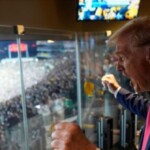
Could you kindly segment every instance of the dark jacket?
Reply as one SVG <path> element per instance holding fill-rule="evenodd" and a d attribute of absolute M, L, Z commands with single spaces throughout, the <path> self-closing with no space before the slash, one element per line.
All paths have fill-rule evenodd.
<path fill-rule="evenodd" d="M 137 95 L 139 94 L 132 93 L 122 88 L 121 88 L 117 94 L 117 101 L 121 104 L 126 108 L 132 112 L 145 119 L 146 121 L 147 117 L 148 111 L 150 107 L 150 100 L 142 98 L 144 97 L 142 96 Z M 144 127 L 142 131 L 140 140 L 139 145 L 139 150 L 141 150 L 144 134 L 145 128 L 145 124 Z M 149 137 L 148 141 L 146 145 L 146 149 L 144 150 L 150 150 L 150 134 L 149 132 Z"/>

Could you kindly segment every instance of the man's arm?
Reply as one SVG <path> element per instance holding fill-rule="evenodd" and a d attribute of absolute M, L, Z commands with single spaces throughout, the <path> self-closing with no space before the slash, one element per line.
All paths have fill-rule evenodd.
<path fill-rule="evenodd" d="M 148 107 L 150 106 L 150 100 L 145 99 L 141 96 L 137 95 L 139 94 L 129 92 L 129 91 L 122 88 L 121 87 L 116 80 L 114 76 L 115 75 L 110 74 L 108 75 L 106 75 L 102 77 L 102 82 L 108 89 L 111 93 L 115 95 L 117 101 L 121 104 L 126 108 L 132 112 L 144 118 L 146 118 L 147 114 Z"/>
<path fill-rule="evenodd" d="M 128 90 L 121 88 L 117 94 L 116 100 L 126 108 L 132 112 L 145 119 L 146 119 L 148 109 L 150 106 L 150 100 L 142 98 L 144 97 L 139 95 L 138 94 L 129 92 Z"/>

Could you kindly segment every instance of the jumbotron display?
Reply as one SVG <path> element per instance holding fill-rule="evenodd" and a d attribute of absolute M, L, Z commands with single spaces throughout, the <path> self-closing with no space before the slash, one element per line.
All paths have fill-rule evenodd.
<path fill-rule="evenodd" d="M 129 20 L 133 19 L 138 16 L 139 8 L 140 4 L 140 0 L 78 0 L 78 5 L 77 9 L 78 13 L 78 21 L 82 21 L 87 20 L 91 21 L 96 20 Z"/>

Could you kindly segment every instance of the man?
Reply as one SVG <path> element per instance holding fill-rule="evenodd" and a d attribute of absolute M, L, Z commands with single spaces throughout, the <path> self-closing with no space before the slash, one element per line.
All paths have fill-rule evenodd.
<path fill-rule="evenodd" d="M 129 22 L 120 29 L 114 33 L 110 39 L 109 38 L 108 44 L 112 44 L 116 46 L 116 50 L 115 53 L 117 57 L 117 69 L 130 79 L 135 91 L 138 92 L 150 91 L 150 17 L 143 17 L 135 19 Z M 136 94 L 131 93 L 121 88 L 119 84 L 116 81 L 113 75 L 105 75 L 102 79 L 103 84 L 116 96 L 118 102 L 119 102 L 124 106 L 133 112 L 142 117 L 146 119 L 146 124 L 143 133 L 141 141 L 139 146 L 139 150 L 150 150 L 150 100 L 145 100 L 141 97 Z M 53 140 L 52 143 L 52 147 L 56 150 L 96 150 L 96 146 L 91 143 L 84 135 L 78 126 L 72 123 L 63 123 L 55 126 L 55 131 L 52 135 Z"/>

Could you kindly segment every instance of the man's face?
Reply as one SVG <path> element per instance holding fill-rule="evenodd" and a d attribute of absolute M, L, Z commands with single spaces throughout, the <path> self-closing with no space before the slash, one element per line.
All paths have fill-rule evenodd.
<path fill-rule="evenodd" d="M 128 76 L 126 77 L 130 78 L 132 86 L 134 87 L 135 91 L 139 92 L 148 91 L 150 90 L 150 85 L 148 84 L 150 79 L 148 72 L 150 72 L 149 69 L 150 66 L 148 64 L 145 58 L 146 57 L 145 54 L 144 47 L 139 47 L 133 46 L 129 48 L 129 46 L 130 42 L 126 39 L 125 38 L 123 39 L 118 40 L 116 47 L 116 49 L 115 53 L 117 58 L 117 62 L 116 65 L 117 69 L 123 73 L 123 75 Z"/>

